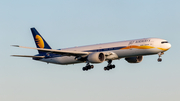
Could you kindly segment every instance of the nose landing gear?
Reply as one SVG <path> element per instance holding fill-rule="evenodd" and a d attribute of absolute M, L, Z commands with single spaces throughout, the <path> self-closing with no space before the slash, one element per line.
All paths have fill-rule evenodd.
<path fill-rule="evenodd" d="M 159 54 L 158 52 L 159 58 L 156 60 L 159 62 L 163 61 L 162 60 L 161 56 L 162 54 L 163 56 L 164 52 L 160 52 Z"/>
<path fill-rule="evenodd" d="M 115 68 L 115 65 L 110 64 L 112 63 L 112 60 L 108 60 L 108 64 L 107 67 L 104 67 L 105 72 L 107 70 L 109 70 Z"/>

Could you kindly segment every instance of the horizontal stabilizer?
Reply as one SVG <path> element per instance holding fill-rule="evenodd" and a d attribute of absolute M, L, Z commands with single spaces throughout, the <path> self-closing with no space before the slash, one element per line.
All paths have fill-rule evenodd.
<path fill-rule="evenodd" d="M 88 55 L 91 53 L 87 52 L 75 51 L 70 51 L 62 50 L 48 49 L 40 48 L 26 47 L 17 45 L 13 45 L 11 46 L 17 47 L 31 49 L 33 49 L 41 51 L 53 53 L 63 55 L 72 56 L 70 55 L 75 56 L 84 55 Z"/>
<path fill-rule="evenodd" d="M 44 58 L 46 56 L 34 56 L 22 55 L 12 55 L 10 56 L 19 57 L 24 57 L 37 58 Z"/>

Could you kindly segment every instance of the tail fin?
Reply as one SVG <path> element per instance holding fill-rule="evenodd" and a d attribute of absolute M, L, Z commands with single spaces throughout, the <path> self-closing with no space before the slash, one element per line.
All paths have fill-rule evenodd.
<path fill-rule="evenodd" d="M 38 49 L 39 48 L 51 49 L 51 48 L 48 44 L 44 39 L 35 28 L 31 28 L 31 32 L 32 32 L 35 43 Z M 46 52 L 40 51 L 38 50 L 39 53 L 44 53 Z"/>

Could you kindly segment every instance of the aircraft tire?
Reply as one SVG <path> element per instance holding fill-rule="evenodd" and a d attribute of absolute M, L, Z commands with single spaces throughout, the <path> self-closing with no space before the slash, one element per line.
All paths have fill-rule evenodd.
<path fill-rule="evenodd" d="M 82 69 L 83 71 L 87 71 L 88 70 L 87 67 L 83 67 Z"/>
<path fill-rule="evenodd" d="M 105 72 L 107 69 L 105 66 L 104 68 Z"/>
<path fill-rule="evenodd" d="M 109 67 L 104 67 L 105 72 L 107 70 L 109 70 Z"/>
<path fill-rule="evenodd" d="M 159 57 L 157 61 L 159 62 L 162 62 L 162 59 L 160 58 Z"/>
<path fill-rule="evenodd" d="M 94 67 L 94 65 L 91 65 L 91 69 L 95 68 Z"/>

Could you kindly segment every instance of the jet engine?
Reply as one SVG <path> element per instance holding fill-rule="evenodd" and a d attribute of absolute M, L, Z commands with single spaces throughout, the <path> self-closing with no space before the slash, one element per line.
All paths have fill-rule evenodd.
<path fill-rule="evenodd" d="M 143 60 L 143 56 L 134 56 L 136 57 L 131 57 L 125 58 L 126 61 L 130 63 L 138 63 L 142 61 Z"/>
<path fill-rule="evenodd" d="M 87 60 L 91 63 L 103 63 L 101 62 L 105 61 L 105 57 L 104 53 L 100 52 L 96 52 L 94 53 L 90 53 L 92 54 L 88 55 Z"/>

